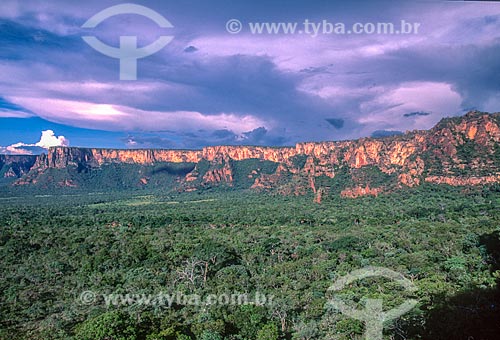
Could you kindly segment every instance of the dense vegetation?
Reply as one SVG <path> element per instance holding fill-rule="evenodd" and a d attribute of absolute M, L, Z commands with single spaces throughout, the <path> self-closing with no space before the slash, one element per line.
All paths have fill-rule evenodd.
<path fill-rule="evenodd" d="M 328 198 L 320 205 L 312 203 L 312 197 L 289 197 L 239 192 L 206 191 L 202 193 L 177 194 L 139 191 L 105 192 L 84 192 L 72 191 L 34 196 L 18 192 L 4 192 L 1 199 L 0 218 L 0 339 L 205 339 L 362 339 L 363 324 L 325 306 L 330 296 L 327 288 L 340 276 L 369 265 L 386 267 L 402 273 L 418 287 L 417 293 L 408 295 L 392 282 L 381 278 L 359 281 L 340 292 L 343 298 L 357 308 L 363 308 L 363 297 L 384 298 L 384 308 L 390 309 L 411 296 L 420 301 L 415 310 L 386 325 L 384 333 L 388 339 L 497 339 L 500 332 L 500 301 L 497 282 L 500 277 L 500 191 L 498 187 L 471 189 L 424 185 L 419 188 L 381 196 L 355 199 Z M 207 295 L 227 293 L 260 293 L 273 297 L 272 303 L 239 305 L 197 305 L 175 302 L 171 307 L 133 303 L 107 306 L 102 296 L 109 293 L 158 294 L 162 292 Z M 96 299 L 91 302 L 82 300 L 82 292 L 94 292 Z"/>

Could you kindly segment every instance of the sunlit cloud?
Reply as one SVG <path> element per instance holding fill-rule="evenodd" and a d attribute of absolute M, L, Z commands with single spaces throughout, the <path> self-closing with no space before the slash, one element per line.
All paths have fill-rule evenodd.
<path fill-rule="evenodd" d="M 69 146 L 70 144 L 69 140 L 63 136 L 56 136 L 53 130 L 46 130 L 42 131 L 40 139 L 38 142 L 33 144 L 20 142 L 4 147 L 0 147 L 0 153 L 6 154 L 19 155 L 28 155 L 37 154 L 52 147 L 59 146 Z"/>

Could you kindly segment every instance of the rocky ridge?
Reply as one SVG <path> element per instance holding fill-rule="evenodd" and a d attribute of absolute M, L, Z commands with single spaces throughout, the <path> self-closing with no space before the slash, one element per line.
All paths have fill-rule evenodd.
<path fill-rule="evenodd" d="M 28 172 L 26 167 L 14 173 L 18 179 L 14 185 L 36 184 L 39 178 L 56 169 L 75 169 L 78 173 L 89 172 L 110 165 L 128 164 L 146 167 L 169 163 L 193 164 L 187 173 L 176 174 L 175 189 L 190 191 L 215 185 L 238 186 L 241 182 L 248 183 L 247 187 L 256 190 L 274 190 L 283 194 L 301 195 L 311 191 L 321 197 L 336 189 L 342 196 L 351 197 L 373 195 L 403 187 L 415 187 L 425 182 L 458 186 L 490 184 L 500 182 L 500 113 L 492 114 L 474 111 L 464 116 L 444 119 L 429 131 L 411 131 L 403 135 L 379 138 L 364 138 L 348 141 L 299 143 L 292 147 L 228 146 L 205 147 L 201 150 L 174 150 L 152 149 L 131 150 L 95 149 L 68 147 L 55 147 L 50 149 L 47 155 L 37 156 Z M 65 178 L 60 186 L 79 186 L 73 179 Z M 150 182 L 148 177 L 142 177 L 138 185 L 146 185 Z"/>

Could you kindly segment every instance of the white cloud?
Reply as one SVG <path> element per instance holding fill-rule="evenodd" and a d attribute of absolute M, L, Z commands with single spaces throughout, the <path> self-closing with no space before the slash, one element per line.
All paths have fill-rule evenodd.
<path fill-rule="evenodd" d="M 63 136 L 55 136 L 55 133 L 51 130 L 45 130 L 47 131 L 42 131 L 42 135 L 40 141 L 34 145 L 37 146 L 47 149 L 50 147 L 59 146 L 68 146 L 69 144 L 69 140 L 68 140 Z"/>
<path fill-rule="evenodd" d="M 4 154 L 21 155 L 31 155 L 35 153 L 39 153 L 45 149 L 56 146 L 69 146 L 69 140 L 63 136 L 56 136 L 53 130 L 48 130 L 42 131 L 40 141 L 34 144 L 29 144 L 21 142 L 16 143 L 9 146 L 4 147 L 0 147 L 0 153 Z"/>
<path fill-rule="evenodd" d="M 0 154 L 19 155 L 32 155 L 34 151 L 27 149 L 24 148 L 25 144 L 23 143 L 18 143 L 5 147 L 0 147 Z"/>

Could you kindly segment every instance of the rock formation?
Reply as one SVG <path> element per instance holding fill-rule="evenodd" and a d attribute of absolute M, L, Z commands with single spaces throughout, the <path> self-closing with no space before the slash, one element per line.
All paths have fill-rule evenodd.
<path fill-rule="evenodd" d="M 39 178 L 56 169 L 72 169 L 78 172 L 89 172 L 111 165 L 129 164 L 144 167 L 151 167 L 160 164 L 193 164 L 187 173 L 176 173 L 175 190 L 193 191 L 204 187 L 222 184 L 232 187 L 240 187 L 291 194 L 314 193 L 318 203 L 326 193 L 336 192 L 346 197 L 373 195 L 407 186 L 412 187 L 426 183 L 445 184 L 455 186 L 482 185 L 500 182 L 500 113 L 490 114 L 474 111 L 462 117 L 445 118 L 429 131 L 411 131 L 402 135 L 379 138 L 365 138 L 348 141 L 299 143 L 292 147 L 228 146 L 216 146 L 206 147 L 201 150 L 164 150 L 160 149 L 136 150 L 93 149 L 69 147 L 51 147 L 46 155 L 18 160 L 25 166 L 14 166 L 3 171 L 4 176 L 20 177 L 13 185 L 37 184 Z M 54 185 L 73 187 L 82 185 L 72 178 L 65 178 Z M 139 182 L 143 185 L 159 185 L 149 176 L 141 176 Z M 0 164 L 5 167 L 6 162 L 16 156 L 2 156 Z"/>

